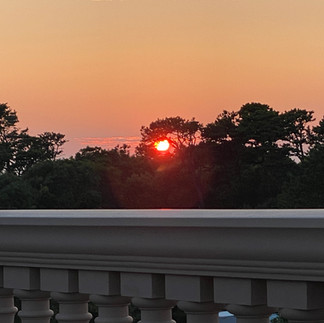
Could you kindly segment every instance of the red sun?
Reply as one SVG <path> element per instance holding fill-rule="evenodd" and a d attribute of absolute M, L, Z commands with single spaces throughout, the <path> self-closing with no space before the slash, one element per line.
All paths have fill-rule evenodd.
<path fill-rule="evenodd" d="M 170 147 L 170 145 L 169 141 L 165 139 L 165 140 L 158 141 L 154 143 L 155 148 L 159 151 L 163 152 L 167 151 Z"/>

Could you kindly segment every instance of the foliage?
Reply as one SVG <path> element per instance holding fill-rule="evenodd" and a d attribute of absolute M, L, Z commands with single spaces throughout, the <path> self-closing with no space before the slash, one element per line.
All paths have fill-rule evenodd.
<path fill-rule="evenodd" d="M 237 112 L 229 112 L 225 110 L 216 118 L 215 122 L 207 124 L 202 130 L 202 138 L 206 141 L 211 143 L 222 144 L 232 140 L 235 135 L 236 128 L 237 122 Z"/>
<path fill-rule="evenodd" d="M 10 108 L 7 104 L 0 104 L 0 173 L 8 172 L 20 175 L 22 174 L 33 165 L 44 160 L 55 160 L 62 152 L 61 146 L 66 142 L 63 134 L 51 132 L 46 132 L 37 136 L 32 136 L 28 134 L 28 129 L 21 130 L 17 127 L 18 119 L 16 112 Z"/>
<path fill-rule="evenodd" d="M 239 119 L 237 128 L 236 139 L 242 141 L 246 147 L 260 147 L 267 150 L 277 146 L 277 141 L 282 139 L 282 127 L 279 112 L 275 111 L 267 105 L 258 103 L 249 103 L 242 106 L 238 113 Z"/>
<path fill-rule="evenodd" d="M 293 109 L 282 114 L 284 139 L 288 143 L 287 145 L 290 149 L 291 156 L 294 156 L 301 160 L 305 157 L 307 149 L 312 142 L 313 135 L 311 129 L 309 125 L 314 120 L 313 115 L 313 111 L 309 111 L 302 109 Z"/>
<path fill-rule="evenodd" d="M 162 119 L 158 119 L 150 124 L 148 127 L 142 127 L 140 131 L 142 139 L 140 144 L 137 148 L 137 154 L 145 156 L 152 156 L 152 150 L 154 153 L 154 142 L 167 139 L 175 151 L 178 151 L 184 148 L 192 145 L 196 145 L 200 137 L 201 125 L 199 122 L 194 119 L 190 120 L 186 120 L 178 116 L 176 117 L 170 117 Z"/>
<path fill-rule="evenodd" d="M 324 208 L 324 165 L 323 161 L 324 157 L 324 145 L 320 145 L 312 149 L 308 157 L 303 162 L 298 165 L 298 171 L 297 176 L 292 174 L 289 177 L 278 197 L 279 207 L 286 208 Z"/>
<path fill-rule="evenodd" d="M 18 122 L 18 118 L 16 112 L 11 109 L 7 104 L 0 104 L 0 172 L 2 172 L 9 169 L 11 165 L 15 149 L 15 143 L 19 135 L 18 133 L 18 129 L 16 125 Z"/>
<path fill-rule="evenodd" d="M 24 181 L 24 179 L 15 175 L 10 173 L 0 175 L 0 209 L 8 209 L 29 208 L 34 205 L 34 199 L 33 192 L 28 182 Z"/>
<path fill-rule="evenodd" d="M 74 160 L 66 160 L 48 161 L 39 163 L 26 172 L 23 177 L 30 186 L 34 193 L 35 202 L 38 208 L 64 208 L 68 209 L 75 208 L 95 208 L 99 206 L 101 202 L 101 197 L 98 191 L 98 183 L 99 179 L 96 175 L 92 164 L 85 162 L 79 163 Z"/>
<path fill-rule="evenodd" d="M 313 134 L 312 143 L 315 145 L 323 145 L 324 143 L 324 117 L 319 123 L 319 125 L 314 127 L 313 130 Z"/>
<path fill-rule="evenodd" d="M 266 104 L 256 103 L 247 103 L 237 111 L 224 111 L 216 117 L 215 121 L 204 126 L 194 119 L 188 120 L 178 117 L 159 119 L 141 128 L 142 139 L 134 155 L 130 155 L 130 147 L 126 145 L 118 146 L 109 150 L 98 147 L 87 147 L 80 150 L 75 156 L 68 159 L 59 158 L 62 152 L 62 146 L 66 141 L 63 134 L 48 132 L 35 136 L 30 136 L 27 129 L 21 130 L 17 127 L 18 119 L 17 114 L 6 104 L 0 104 L 0 208 L 275 208 L 324 207 L 324 170 L 322 161 L 324 157 L 324 119 L 314 126 L 313 111 L 294 109 L 280 113 Z M 154 149 L 154 142 L 166 138 L 172 144 L 171 153 L 161 153 Z"/>
<path fill-rule="evenodd" d="M 245 208 L 268 207 L 276 207 L 276 197 L 279 193 L 286 178 L 295 165 L 289 157 L 289 149 L 279 142 L 284 139 L 282 116 L 267 105 L 256 103 L 249 103 L 242 106 L 238 112 L 224 112 L 216 118 L 215 122 L 208 124 L 203 130 L 203 137 L 206 143 L 210 145 L 214 158 L 212 163 L 213 171 L 213 178 L 206 205 L 213 208 Z"/>
<path fill-rule="evenodd" d="M 38 140 L 43 153 L 43 155 L 46 159 L 55 160 L 58 156 L 62 154 L 63 151 L 61 147 L 68 141 L 64 140 L 65 135 L 59 133 L 49 132 L 45 132 L 41 134 L 40 133 Z"/>

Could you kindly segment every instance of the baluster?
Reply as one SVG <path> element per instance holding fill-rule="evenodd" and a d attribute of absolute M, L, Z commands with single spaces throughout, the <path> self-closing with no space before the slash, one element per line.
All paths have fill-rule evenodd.
<path fill-rule="evenodd" d="M 290 281 L 270 280 L 267 282 L 268 296 L 268 305 L 279 307 L 280 309 L 279 313 L 290 322 L 323 322 L 324 318 L 324 311 L 323 307 L 324 303 L 324 282 Z"/>
<path fill-rule="evenodd" d="M 59 313 L 55 316 L 56 320 L 60 323 L 87 323 L 91 320 L 92 316 L 88 311 L 88 303 L 89 299 L 88 295 L 76 293 L 64 293 L 54 292 L 50 294 L 59 304 Z"/>
<path fill-rule="evenodd" d="M 200 322 L 209 323 L 218 323 L 218 313 L 223 310 L 224 306 L 220 304 L 216 304 L 211 302 L 200 303 L 194 302 L 179 301 L 177 305 L 181 309 L 186 313 L 187 317 L 187 323 L 202 323 Z"/>
<path fill-rule="evenodd" d="M 13 323 L 15 315 L 18 310 L 14 305 L 14 299 L 12 289 L 7 289 L 1 288 L 0 291 L 0 322 L 3 323 Z"/>
<path fill-rule="evenodd" d="M 21 323 L 49 323 L 51 318 L 54 314 L 52 310 L 50 310 L 50 302 L 49 304 L 50 297 L 50 293 L 34 290 L 30 291 L 22 290 L 15 290 L 14 293 L 21 301 L 22 306 L 22 310 L 18 312 L 18 315 L 21 319 Z"/>
<path fill-rule="evenodd" d="M 302 323 L 306 322 L 319 323 L 323 323 L 324 321 L 324 309 L 304 310 L 303 310 L 284 308 L 279 311 L 280 315 L 285 318 L 288 319 L 289 323 Z"/>
<path fill-rule="evenodd" d="M 274 310 L 276 309 L 270 308 L 266 307 L 268 306 L 262 305 L 251 306 L 243 305 L 236 305 L 232 304 L 225 307 L 228 311 L 236 316 L 236 322 L 239 323 L 269 323 L 269 316 L 276 311 Z"/>
<path fill-rule="evenodd" d="M 141 312 L 141 321 L 138 323 L 176 323 L 172 318 L 172 309 L 176 304 L 177 302 L 163 299 L 155 299 L 137 298 L 133 298 L 132 303 L 136 306 L 140 308 Z"/>
<path fill-rule="evenodd" d="M 98 316 L 95 320 L 95 323 L 132 323 L 133 321 L 132 317 L 129 314 L 128 306 L 130 302 L 130 298 L 118 296 L 110 296 L 94 295 L 90 295 L 90 299 L 94 304 L 98 306 Z"/>

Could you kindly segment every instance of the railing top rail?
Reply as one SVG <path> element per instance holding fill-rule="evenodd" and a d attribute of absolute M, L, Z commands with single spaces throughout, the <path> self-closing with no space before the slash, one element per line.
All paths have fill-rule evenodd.
<path fill-rule="evenodd" d="M 0 266 L 44 268 L 57 268 L 81 270 L 186 275 L 216 277 L 228 277 L 262 279 L 280 279 L 324 282 L 324 210 L 316 210 L 25 210 L 0 210 Z"/>
<path fill-rule="evenodd" d="M 155 226 L 160 227 L 232 227 L 243 228 L 247 227 L 256 228 L 260 227 L 275 228 L 324 228 L 324 209 L 307 209 L 285 210 L 261 209 L 263 210 L 201 210 L 194 209 L 190 210 L 0 210 L 0 226 L 10 225 L 13 226 L 44 226 L 48 225 L 63 226 L 69 225 L 74 226 L 128 226 L 132 227 L 136 226 L 147 227 Z"/>

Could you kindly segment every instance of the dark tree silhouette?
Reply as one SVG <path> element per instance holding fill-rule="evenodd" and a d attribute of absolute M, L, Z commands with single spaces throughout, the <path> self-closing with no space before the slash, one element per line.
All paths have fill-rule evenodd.
<path fill-rule="evenodd" d="M 294 109 L 287 111 L 281 115 L 283 121 L 283 125 L 282 132 L 284 135 L 284 139 L 288 148 L 289 146 L 290 155 L 296 157 L 300 160 L 304 160 L 303 159 L 307 153 L 307 151 L 312 143 L 313 136 L 311 126 L 310 128 L 310 123 L 314 121 L 313 114 L 315 112 L 302 109 Z"/>
<path fill-rule="evenodd" d="M 46 132 L 37 136 L 32 136 L 28 134 L 28 129 L 20 130 L 17 126 L 18 120 L 17 113 L 6 104 L 0 104 L 0 172 L 8 172 L 20 175 L 33 165 L 41 161 L 48 160 L 55 160 L 62 152 L 61 146 L 66 142 L 63 134 L 51 132 Z"/>
<path fill-rule="evenodd" d="M 14 156 L 16 149 L 16 143 L 18 139 L 19 135 L 19 129 L 17 128 L 18 118 L 16 112 L 10 108 L 7 104 L 0 104 L 0 172 L 9 171 L 13 162 Z"/>
<path fill-rule="evenodd" d="M 312 141 L 313 145 L 323 145 L 324 143 L 324 116 L 321 121 L 320 120 L 319 125 L 314 127 L 313 130 L 313 136 Z"/>
<path fill-rule="evenodd" d="M 37 137 L 39 137 L 40 145 L 43 151 L 44 157 L 44 158 L 48 159 L 53 160 L 57 159 L 58 156 L 62 154 L 63 150 L 62 151 L 62 146 L 68 141 L 64 139 L 65 137 L 66 136 L 60 133 L 50 132 L 44 132 Z"/>
<path fill-rule="evenodd" d="M 150 124 L 148 127 L 142 127 L 140 131 L 141 133 L 141 142 L 136 150 L 138 155 L 148 156 L 149 155 L 154 155 L 153 150 L 154 152 L 154 143 L 158 141 L 167 139 L 175 151 L 178 151 L 184 148 L 197 144 L 200 138 L 200 131 L 202 126 L 199 122 L 194 119 L 190 120 L 186 120 L 178 116 L 176 117 L 170 117 L 162 119 L 158 119 Z"/>
<path fill-rule="evenodd" d="M 82 149 L 73 157 L 66 159 L 61 157 L 62 147 L 66 140 L 62 133 L 46 132 L 32 137 L 26 129 L 21 130 L 17 127 L 18 119 L 16 112 L 6 104 L 0 104 L 0 208 L 238 208 L 323 207 L 324 177 L 323 161 L 324 155 L 324 119 L 314 126 L 313 111 L 294 109 L 280 113 L 266 104 L 256 103 L 247 103 L 237 111 L 223 111 L 212 123 L 208 123 L 205 127 L 195 120 L 187 120 L 180 117 L 173 117 L 156 120 L 147 127 L 141 127 L 142 140 L 133 156 L 128 145 L 123 145 L 107 150 L 100 147 L 87 147 Z M 172 147 L 170 153 L 160 153 L 154 147 L 155 142 L 167 139 Z"/>

